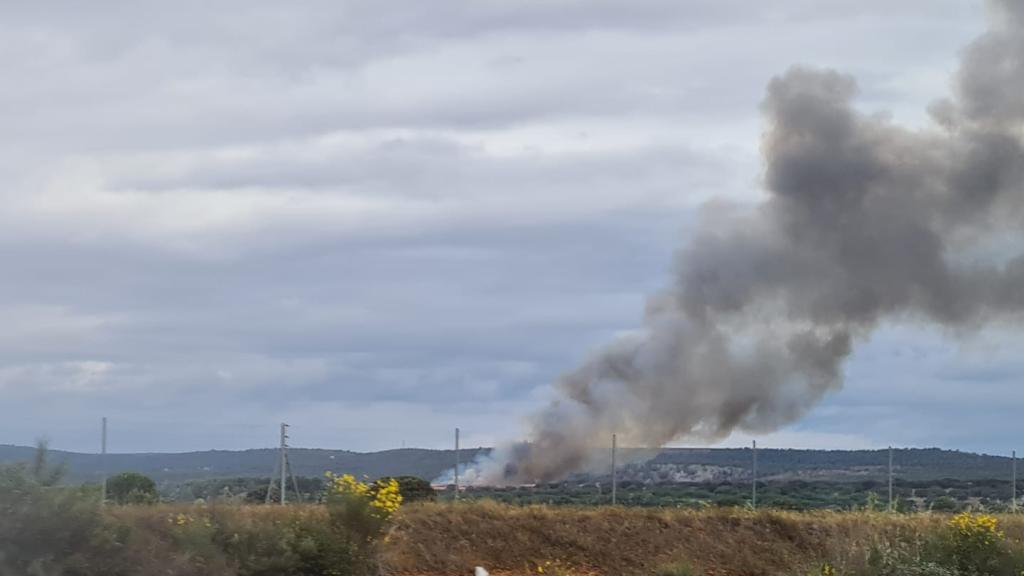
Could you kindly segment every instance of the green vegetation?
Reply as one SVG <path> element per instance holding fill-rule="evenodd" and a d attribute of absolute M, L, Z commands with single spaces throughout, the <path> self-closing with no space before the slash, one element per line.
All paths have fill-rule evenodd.
<path fill-rule="evenodd" d="M 755 512 L 741 505 L 749 486 L 739 483 L 668 485 L 623 484 L 620 496 L 633 506 L 508 506 L 492 501 L 499 495 L 519 504 L 559 497 L 597 503 L 608 496 L 593 485 L 558 484 L 516 489 L 467 490 L 464 502 L 429 502 L 434 494 L 424 480 L 406 477 L 361 481 L 350 475 L 320 477 L 315 503 L 286 506 L 247 505 L 241 492 L 184 504 L 162 504 L 152 501 L 153 483 L 139 474 L 120 474 L 107 482 L 111 500 L 123 504 L 101 506 L 98 487 L 62 484 L 62 467 L 50 465 L 47 448 L 41 445 L 31 462 L 0 466 L 0 574 L 35 576 L 128 576 L 158 574 L 173 576 L 366 576 L 372 574 L 415 574 L 424 576 L 463 573 L 475 565 L 486 565 L 493 573 L 568 576 L 693 576 L 699 574 L 803 574 L 807 576 L 1019 576 L 1024 568 L 1024 515 L 961 512 L 955 515 L 927 511 L 916 503 L 933 501 L 933 511 L 951 502 L 960 507 L 960 490 L 975 508 L 996 506 L 999 483 L 903 482 L 898 488 L 900 507 L 925 512 L 894 514 L 879 512 L 878 483 L 781 482 L 763 484 L 760 493 L 766 504 L 779 497 L 797 501 L 835 501 L 843 493 L 853 505 L 841 512 L 824 510 L 796 512 L 774 508 Z"/>
<path fill-rule="evenodd" d="M 900 576 L 904 575 L 937 576 L 1019 576 L 1024 565 L 1019 541 L 1009 542 L 996 517 L 989 515 L 964 512 L 951 517 L 942 528 L 914 545 L 889 543 L 885 546 L 873 545 L 868 553 L 868 561 L 860 572 L 866 576 Z"/>
<path fill-rule="evenodd" d="M 154 504 L 158 499 L 157 489 L 154 481 L 146 476 L 133 472 L 124 472 L 107 479 L 107 499 L 116 504 Z"/>
<path fill-rule="evenodd" d="M 63 468 L 49 465 L 45 444 L 38 449 L 32 462 L 0 466 L 0 575 L 53 576 L 127 576 L 157 574 L 199 576 L 358 576 L 376 574 L 377 548 L 392 515 L 403 502 L 398 479 L 378 480 L 373 488 L 346 494 L 333 485 L 324 490 L 323 505 L 291 507 L 199 504 L 188 506 L 143 505 L 155 503 L 155 484 L 142 474 L 122 473 L 107 481 L 112 504 L 102 507 L 98 487 L 61 485 Z M 351 486 L 367 487 L 353 480 Z"/>
<path fill-rule="evenodd" d="M 267 489 L 270 484 L 270 478 L 227 478 L 204 480 L 185 483 L 164 492 L 163 496 L 166 501 L 193 502 L 200 500 L 208 502 L 262 504 L 266 501 Z M 403 496 L 407 502 L 424 501 L 433 501 L 438 497 L 428 481 L 412 476 L 396 476 L 395 479 L 399 485 Z M 314 478 L 304 477 L 296 477 L 296 483 L 302 495 L 302 502 L 311 503 L 321 502 L 325 498 L 327 485 L 323 476 Z M 271 490 L 271 501 L 278 501 L 278 487 L 275 481 Z M 290 482 L 288 498 L 294 498 Z M 383 477 L 380 479 L 387 480 L 392 477 Z"/>
<path fill-rule="evenodd" d="M 788 510 L 881 510 L 887 508 L 887 485 L 884 481 L 866 480 L 853 482 L 792 480 L 762 482 L 758 484 L 758 507 Z M 930 481 L 909 481 L 900 479 L 894 482 L 894 505 L 898 512 L 925 511 L 929 510 L 953 512 L 967 509 L 1006 511 L 1010 508 L 1011 483 L 1001 480 L 964 481 L 949 479 Z M 749 505 L 751 494 L 750 482 L 644 483 L 625 481 L 618 485 L 617 500 L 620 505 L 642 507 L 744 507 Z M 492 500 L 508 504 L 525 505 L 535 504 L 584 506 L 609 504 L 610 500 L 610 483 L 593 483 L 562 482 L 522 487 L 468 487 L 463 497 L 470 500 Z M 453 493 L 449 490 L 443 497 L 449 500 Z"/>
<path fill-rule="evenodd" d="M 79 573 L 92 562 L 92 556 L 102 557 L 109 547 L 99 512 L 99 492 L 87 488 L 58 486 L 64 472 L 60 466 L 51 466 L 48 461 L 48 452 L 44 443 L 39 447 L 31 464 L 17 464 L 0 467 L 0 574 L 48 575 L 52 574 Z"/>
<path fill-rule="evenodd" d="M 437 494 L 429 482 L 420 478 L 409 476 L 399 476 L 394 478 L 398 485 L 405 502 L 409 503 L 421 501 L 435 501 L 437 498 Z M 390 480 L 386 476 L 383 480 Z"/>
<path fill-rule="evenodd" d="M 887 484 L 880 480 L 836 481 L 777 480 L 758 483 L 759 506 L 787 510 L 835 510 L 886 509 Z M 953 512 L 968 509 L 1007 511 L 1010 503 L 1010 483 L 1003 480 L 985 480 L 965 481 L 946 479 L 927 481 L 910 481 L 897 479 L 894 485 L 895 506 L 898 512 L 927 511 Z M 625 480 L 618 485 L 618 503 L 625 506 L 648 507 L 745 507 L 749 504 L 751 489 L 749 482 L 729 482 L 645 483 Z M 518 505 L 564 505 L 583 506 L 608 504 L 610 500 L 610 482 L 560 482 L 527 487 L 469 487 L 462 495 L 468 500 L 489 500 Z M 189 482 L 163 494 L 164 499 L 182 502 L 206 501 L 264 503 L 269 482 L 268 478 L 232 478 Z M 399 475 L 398 480 L 408 501 L 433 500 L 439 496 L 424 479 Z M 323 479 L 299 477 L 297 481 L 305 503 L 322 500 L 325 486 Z M 453 490 L 439 494 L 442 499 L 452 499 Z M 272 500 L 277 500 L 275 484 Z"/>

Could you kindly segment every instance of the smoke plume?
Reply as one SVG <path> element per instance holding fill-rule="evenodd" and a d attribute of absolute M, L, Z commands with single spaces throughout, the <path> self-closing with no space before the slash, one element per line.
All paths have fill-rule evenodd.
<path fill-rule="evenodd" d="M 762 107 L 767 127 L 763 140 L 765 201 L 755 207 L 708 206 L 693 241 L 677 255 L 675 284 L 649 299 L 642 331 L 612 342 L 558 382 L 559 398 L 534 417 L 528 441 L 499 448 L 480 472 L 479 481 L 500 483 L 554 480 L 592 465 L 595 447 L 604 452 L 613 431 L 632 446 L 660 446 L 677 439 L 721 440 L 735 430 L 766 432 L 793 421 L 842 384 L 841 367 L 853 348 L 884 320 L 922 320 L 958 331 L 974 330 L 996 319 L 1011 319 L 1024 310 L 1024 252 L 1020 249 L 1024 199 L 1024 0 L 993 2 L 992 28 L 967 49 L 950 97 L 931 106 L 934 125 L 922 130 L 903 129 L 880 116 L 864 115 L 851 105 L 857 89 L 853 78 L 831 71 L 794 68 L 770 82 Z"/>

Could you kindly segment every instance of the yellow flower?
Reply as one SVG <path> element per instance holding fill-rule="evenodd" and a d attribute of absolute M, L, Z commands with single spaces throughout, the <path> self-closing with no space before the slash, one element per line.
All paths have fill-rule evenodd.
<path fill-rule="evenodd" d="M 398 510 L 403 500 L 397 480 L 390 478 L 386 480 L 378 480 L 372 484 L 360 481 L 350 474 L 345 474 L 338 476 L 329 472 L 325 474 L 329 480 L 328 488 L 331 493 L 341 495 L 345 494 L 368 498 L 370 506 L 374 508 L 379 516 L 386 517 Z"/>
<path fill-rule="evenodd" d="M 350 474 L 344 474 L 339 477 L 327 471 L 326 476 L 330 479 L 329 488 L 331 492 L 338 494 L 346 494 L 365 495 L 369 492 L 370 486 L 357 480 Z"/>
<path fill-rule="evenodd" d="M 388 515 L 398 510 L 403 500 L 397 480 L 390 478 L 389 479 L 376 481 L 375 486 L 376 488 L 373 499 L 370 504 L 382 512 Z"/>

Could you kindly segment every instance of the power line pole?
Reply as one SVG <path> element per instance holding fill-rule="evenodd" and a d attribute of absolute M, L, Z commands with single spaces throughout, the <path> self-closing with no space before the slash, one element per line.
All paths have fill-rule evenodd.
<path fill-rule="evenodd" d="M 107 417 L 102 417 L 101 448 L 101 472 L 102 476 L 101 485 L 101 505 L 105 505 L 107 498 L 107 479 L 108 475 L 106 458 L 107 450 Z"/>
<path fill-rule="evenodd" d="M 617 504 L 617 475 L 616 462 L 617 440 L 617 436 L 613 432 L 612 436 L 611 457 L 611 476 L 612 474 L 611 501 L 613 506 Z"/>
<path fill-rule="evenodd" d="M 1015 513 L 1017 512 L 1017 466 L 1016 453 L 1015 449 L 1012 453 L 1012 484 L 1011 511 Z"/>
<path fill-rule="evenodd" d="M 890 444 L 888 451 L 888 512 L 894 512 L 893 489 L 893 449 Z"/>
<path fill-rule="evenodd" d="M 287 478 L 290 472 L 293 485 L 297 498 L 301 501 L 301 496 L 296 479 L 293 472 L 291 472 L 290 464 L 287 452 L 288 447 L 287 442 L 288 437 L 287 432 L 289 425 L 285 423 L 280 423 L 280 437 L 279 454 L 276 460 L 274 470 L 270 477 L 265 498 L 265 504 L 270 504 L 272 497 L 272 490 L 275 483 L 275 479 L 279 478 L 280 498 L 279 496 L 280 505 L 286 505 Z"/>
<path fill-rule="evenodd" d="M 756 511 L 757 503 L 757 447 L 756 440 L 752 440 L 752 445 L 752 508 Z"/>
<path fill-rule="evenodd" d="M 459 444 L 460 440 L 460 431 L 457 426 L 455 429 L 455 454 L 454 485 L 455 489 L 454 496 L 454 500 L 459 500 L 459 476 L 460 460 L 459 456 L 460 448 Z"/>
<path fill-rule="evenodd" d="M 288 425 L 282 422 L 280 430 L 280 503 L 283 507 L 286 503 L 286 480 L 288 464 L 287 457 L 287 431 Z"/>

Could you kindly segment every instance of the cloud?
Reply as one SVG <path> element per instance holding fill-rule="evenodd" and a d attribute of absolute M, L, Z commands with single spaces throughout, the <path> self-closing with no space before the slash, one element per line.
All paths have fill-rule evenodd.
<path fill-rule="evenodd" d="M 835 66 L 860 76 L 864 104 L 924 123 L 919 110 L 939 92 L 961 46 L 982 28 L 980 2 L 821 3 L 808 0 L 587 2 L 402 2 L 383 9 L 378 2 L 306 2 L 301 9 L 249 2 L 223 5 L 214 13 L 206 5 L 4 6 L 0 11 L 0 183 L 0 364 L 5 400 L 0 407 L 0 441 L 26 442 L 50 432 L 56 447 L 90 449 L 95 420 L 106 413 L 123 436 L 111 445 L 125 449 L 190 449 L 273 444 L 274 421 L 293 419 L 296 441 L 357 449 L 418 442 L 444 446 L 455 424 L 483 444 L 516 432 L 529 409 L 544 402 L 556 377 L 612 334 L 635 329 L 644 294 L 667 282 L 672 249 L 691 235 L 695 207 L 712 198 L 746 203 L 759 197 L 757 104 L 765 81 L 794 62 Z"/>

